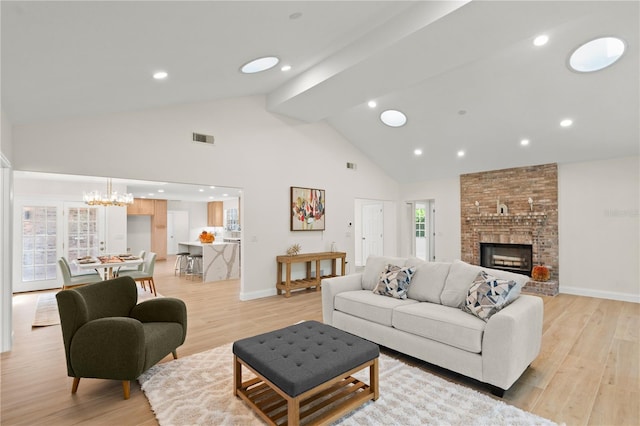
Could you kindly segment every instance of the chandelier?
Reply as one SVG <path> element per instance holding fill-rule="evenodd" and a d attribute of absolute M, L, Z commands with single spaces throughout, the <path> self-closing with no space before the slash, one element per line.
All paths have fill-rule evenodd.
<path fill-rule="evenodd" d="M 83 192 L 83 201 L 87 204 L 93 206 L 93 205 L 112 206 L 124 206 L 133 203 L 133 195 L 129 193 L 119 194 L 115 191 L 112 191 L 112 180 L 110 177 L 107 181 L 107 191 L 104 193 L 99 191 Z"/>

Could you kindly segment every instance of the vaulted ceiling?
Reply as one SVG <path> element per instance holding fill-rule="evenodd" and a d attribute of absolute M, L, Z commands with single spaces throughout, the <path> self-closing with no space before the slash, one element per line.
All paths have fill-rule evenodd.
<path fill-rule="evenodd" d="M 415 182 L 471 172 L 542 163 L 584 161 L 640 154 L 639 2 L 633 1 L 413 1 L 226 1 L 127 1 L 41 2 L 1 1 L 1 81 L 3 111 L 16 125 L 250 95 L 266 95 L 268 111 L 310 122 L 325 120 L 399 182 Z M 592 73 L 577 73 L 566 66 L 570 53 L 583 43 L 601 36 L 617 36 L 626 43 L 626 54 L 611 67 Z M 262 73 L 244 75 L 238 70 L 247 61 L 270 54 L 280 58 L 280 65 Z M 396 129 L 382 124 L 378 115 L 387 108 L 404 111 L 408 123 Z M 167 80 L 155 81 L 150 76 L 161 68 L 169 73 Z M 533 46 L 533 39 L 543 33 L 550 39 L 545 46 Z M 568 117 L 574 125 L 564 129 L 558 123 Z M 292 66 L 290 71 L 279 70 L 285 64 Z M 372 99 L 377 107 L 367 106 Z"/>

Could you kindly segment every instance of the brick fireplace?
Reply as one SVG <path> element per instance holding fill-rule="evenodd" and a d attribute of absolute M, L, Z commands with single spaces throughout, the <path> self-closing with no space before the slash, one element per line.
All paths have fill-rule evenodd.
<path fill-rule="evenodd" d="M 481 243 L 501 247 L 508 251 L 498 254 L 492 266 L 485 263 L 486 267 L 495 267 L 507 270 L 516 262 L 516 258 L 509 249 L 524 246 L 530 247 L 532 265 L 528 266 L 529 270 L 515 271 L 529 275 L 531 266 L 543 264 L 550 268 L 550 281 L 544 282 L 531 281 L 523 291 L 549 295 L 558 294 L 559 269 L 558 258 L 557 164 L 542 165 L 460 175 L 461 195 L 461 259 L 472 264 L 481 265 Z"/>

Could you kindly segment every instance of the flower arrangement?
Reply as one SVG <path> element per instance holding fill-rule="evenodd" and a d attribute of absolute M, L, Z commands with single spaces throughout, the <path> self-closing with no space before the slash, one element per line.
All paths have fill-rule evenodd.
<path fill-rule="evenodd" d="M 215 241 L 215 237 L 213 233 L 208 232 L 204 229 L 200 235 L 199 233 L 199 239 L 201 243 L 212 243 Z"/>
<path fill-rule="evenodd" d="M 535 281 L 539 281 L 544 282 L 548 281 L 550 277 L 550 273 L 548 267 L 547 267 L 543 265 L 537 265 L 533 267 L 532 272 L 532 279 Z"/>

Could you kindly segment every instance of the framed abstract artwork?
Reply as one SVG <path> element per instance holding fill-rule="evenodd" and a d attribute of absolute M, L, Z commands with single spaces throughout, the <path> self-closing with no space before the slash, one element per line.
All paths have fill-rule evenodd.
<path fill-rule="evenodd" d="M 321 231 L 325 230 L 325 190 L 308 188 L 295 187 L 291 187 L 290 208 L 290 231 Z"/>

